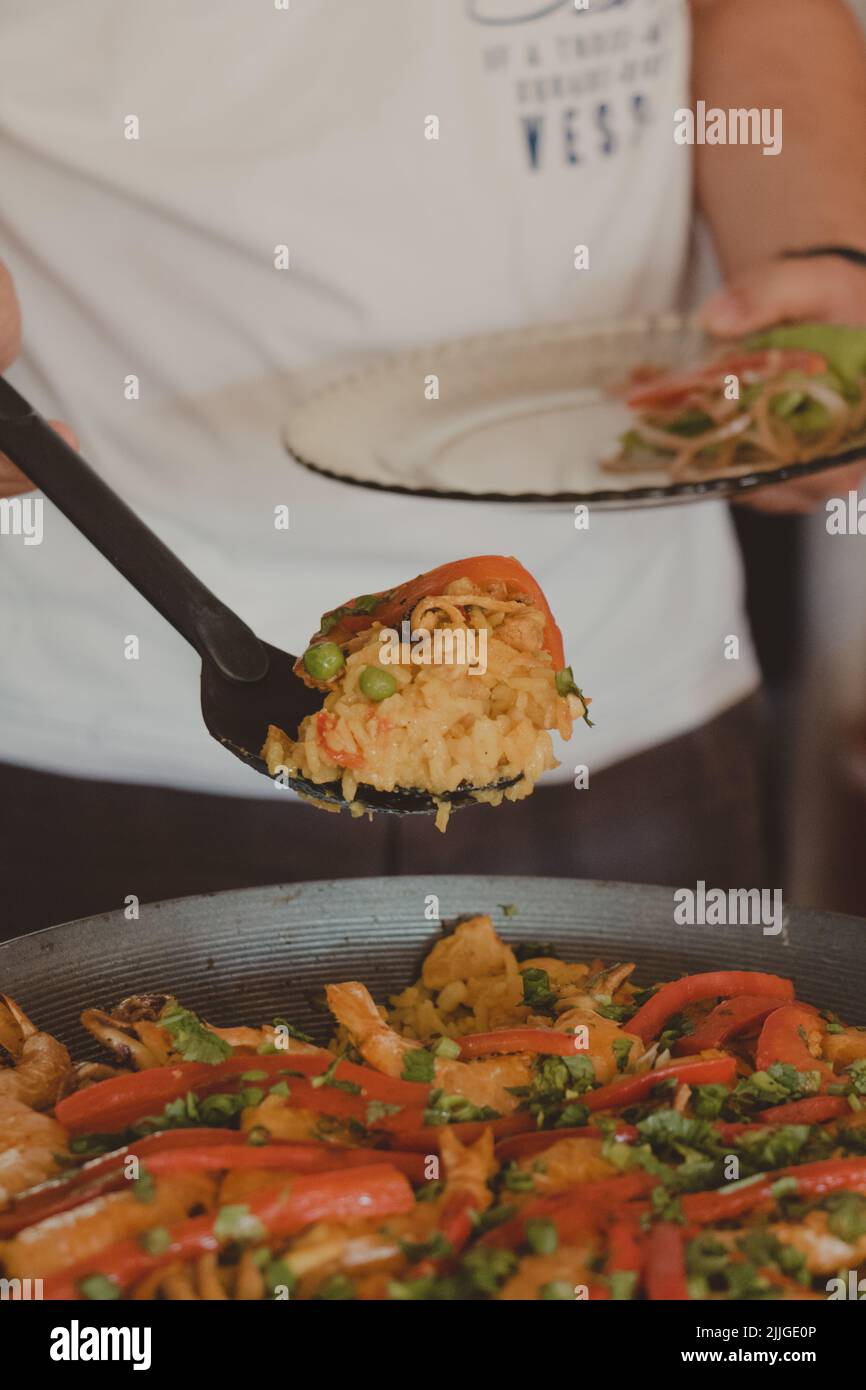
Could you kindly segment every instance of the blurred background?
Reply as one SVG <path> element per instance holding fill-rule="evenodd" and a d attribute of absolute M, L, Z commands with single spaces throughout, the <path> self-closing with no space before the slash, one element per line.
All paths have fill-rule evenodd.
<path fill-rule="evenodd" d="M 866 915 L 866 551 L 862 537 L 827 535 L 825 514 L 804 518 L 772 518 L 737 511 L 737 526 L 747 565 L 750 615 L 772 710 L 767 765 L 774 856 L 782 885 L 790 901 Z M 849 1 L 866 29 L 866 0 Z"/>

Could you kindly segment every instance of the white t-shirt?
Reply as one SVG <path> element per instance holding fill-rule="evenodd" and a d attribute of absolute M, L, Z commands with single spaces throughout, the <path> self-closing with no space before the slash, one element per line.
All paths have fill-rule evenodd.
<path fill-rule="evenodd" d="M 595 730 L 579 725 L 559 775 L 584 761 L 594 770 L 704 722 L 752 690 L 758 679 L 742 610 L 739 560 L 726 508 L 719 503 L 591 517 L 589 531 L 576 531 L 570 511 L 433 501 L 365 492 L 312 475 L 287 459 L 279 429 L 308 369 L 376 351 L 522 324 L 663 310 L 676 302 L 687 253 L 691 192 L 687 152 L 672 140 L 673 111 L 686 101 L 689 40 L 685 0 L 595 0 L 586 12 L 563 0 L 295 0 L 285 10 L 269 0 L 77 0 L 5 0 L 0 17 L 0 157 L 3 169 L 0 251 L 17 281 L 24 314 L 24 355 L 10 377 L 43 411 L 71 421 L 87 458 L 203 580 L 269 642 L 300 652 L 323 610 L 458 556 L 492 552 L 517 555 L 548 591 L 578 681 L 594 698 Z M 198 657 L 48 503 L 42 545 L 0 539 L 0 758 L 60 772 L 249 794 L 278 794 L 210 740 L 198 714 Z M 591 271 L 574 270 L 575 244 L 590 246 Z M 740 660 L 725 660 L 724 637 L 741 636 Z M 274 528 L 274 507 L 289 504 L 291 529 Z M 275 246 L 290 247 L 290 270 L 274 267 Z M 439 140 L 425 139 L 427 116 L 439 117 Z M 140 379 L 139 400 L 124 394 L 130 374 Z M 138 637 L 139 659 L 127 659 L 127 637 Z"/>

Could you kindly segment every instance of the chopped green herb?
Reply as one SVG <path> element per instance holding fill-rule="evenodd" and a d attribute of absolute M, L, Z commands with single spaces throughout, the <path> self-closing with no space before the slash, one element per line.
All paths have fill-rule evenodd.
<path fill-rule="evenodd" d="M 556 997 L 551 988 L 549 973 L 539 967 L 529 967 L 520 972 L 523 984 L 523 1003 L 532 1008 L 535 1013 L 546 1014 L 552 1013 L 556 1001 Z"/>
<path fill-rule="evenodd" d="M 153 1176 L 142 1167 L 139 1177 L 132 1183 L 132 1193 L 137 1201 L 144 1204 L 152 1204 L 156 1197 L 156 1188 Z"/>
<path fill-rule="evenodd" d="M 169 1230 L 164 1227 L 154 1227 L 139 1234 L 138 1243 L 146 1253 L 156 1256 L 165 1252 L 171 1246 L 171 1236 Z"/>
<path fill-rule="evenodd" d="M 574 1288 L 565 1281 L 559 1280 L 546 1283 L 539 1288 L 540 1298 L 545 1301 L 569 1301 L 575 1299 Z"/>
<path fill-rule="evenodd" d="M 859 1194 L 843 1192 L 833 1194 L 826 1198 L 823 1205 L 828 1212 L 828 1229 L 846 1243 L 853 1245 L 866 1234 L 866 1199 Z"/>
<path fill-rule="evenodd" d="M 226 1205 L 219 1210 L 214 1225 L 214 1235 L 220 1241 L 232 1241 L 245 1242 L 261 1240 L 265 1237 L 265 1230 L 258 1218 L 252 1215 L 247 1205 Z"/>
<path fill-rule="evenodd" d="M 613 1271 L 608 1277 L 608 1283 L 612 1301 L 628 1301 L 633 1299 L 638 1283 L 638 1275 L 634 1270 Z"/>
<path fill-rule="evenodd" d="M 158 1023 L 169 1032 L 174 1047 L 186 1061 L 217 1065 L 233 1054 L 233 1047 L 205 1026 L 194 1012 L 178 1006 L 161 1015 Z"/>
<path fill-rule="evenodd" d="M 403 1058 L 403 1068 L 401 1074 L 401 1079 L 414 1082 L 429 1083 L 433 1081 L 435 1074 L 434 1058 L 431 1053 L 422 1047 L 406 1051 Z"/>
<path fill-rule="evenodd" d="M 265 1287 L 269 1296 L 273 1298 L 284 1288 L 289 1295 L 294 1289 L 297 1281 L 293 1272 L 283 1259 L 278 1259 L 268 1261 L 263 1272 Z"/>
<path fill-rule="evenodd" d="M 120 1299 L 121 1291 L 118 1285 L 108 1277 L 100 1274 L 94 1274 L 82 1279 L 78 1283 L 79 1290 L 85 1298 L 95 1301 L 111 1301 Z"/>
<path fill-rule="evenodd" d="M 423 1242 L 413 1242 L 400 1239 L 399 1244 L 409 1264 L 416 1263 L 422 1259 L 429 1258 L 436 1259 L 449 1257 L 453 1252 L 453 1248 L 450 1243 L 441 1232 L 436 1231 Z"/>
<path fill-rule="evenodd" d="M 280 1030 L 280 1035 L 310 1044 L 314 1043 L 314 1039 L 308 1034 L 297 1028 L 282 1017 L 273 1018 L 273 1026 Z"/>
<path fill-rule="evenodd" d="M 376 1100 L 371 1100 L 367 1103 L 366 1114 L 366 1124 L 372 1127 L 380 1120 L 401 1111 L 403 1107 L 397 1104 Z"/>
<path fill-rule="evenodd" d="M 560 959 L 560 949 L 550 942 L 530 941 L 520 942 L 513 947 L 514 954 L 519 964 L 531 959 L 546 958 Z"/>
<path fill-rule="evenodd" d="M 547 1255 L 555 1253 L 558 1247 L 558 1236 L 556 1227 L 553 1222 L 545 1218 L 537 1218 L 526 1221 L 526 1241 L 533 1253 L 541 1255 Z"/>
<path fill-rule="evenodd" d="M 311 1083 L 315 1090 L 326 1086 L 352 1094 L 361 1094 L 362 1087 L 358 1084 L 349 1080 L 336 1079 L 336 1071 L 343 1058 L 337 1055 L 324 1072 L 312 1078 Z"/>

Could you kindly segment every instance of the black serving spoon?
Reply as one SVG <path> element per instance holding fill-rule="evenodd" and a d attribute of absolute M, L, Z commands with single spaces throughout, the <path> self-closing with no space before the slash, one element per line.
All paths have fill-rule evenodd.
<path fill-rule="evenodd" d="M 270 775 L 260 752 L 271 722 L 294 737 L 302 720 L 322 707 L 323 692 L 308 687 L 294 672 L 295 657 L 260 640 L 242 620 L 206 588 L 79 455 L 50 426 L 10 384 L 0 377 L 0 448 L 164 618 L 196 649 L 202 659 L 201 708 L 210 735 L 257 772 Z M 359 782 L 354 801 L 373 811 L 400 814 L 437 812 L 439 803 L 427 792 L 399 787 L 388 793 Z M 294 774 L 284 779 L 298 792 L 332 804 L 345 805 L 339 782 L 316 784 Z M 501 789 L 519 780 L 515 778 L 478 789 L 463 785 L 439 799 L 456 808 L 472 802 L 474 790 Z"/>

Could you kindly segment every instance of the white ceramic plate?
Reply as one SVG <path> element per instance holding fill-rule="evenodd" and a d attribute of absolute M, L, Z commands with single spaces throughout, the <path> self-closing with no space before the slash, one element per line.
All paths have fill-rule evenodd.
<path fill-rule="evenodd" d="M 866 442 L 828 458 L 732 477 L 707 476 L 699 481 L 671 483 L 665 471 L 618 474 L 604 470 L 604 460 L 616 453 L 618 437 L 633 423 L 632 413 L 609 393 L 641 365 L 676 370 L 701 362 L 712 348 L 694 321 L 673 315 L 584 326 L 560 324 L 448 342 L 378 360 L 310 394 L 294 408 L 285 428 L 285 443 L 296 463 L 348 484 L 401 493 L 482 501 L 632 507 L 724 496 L 824 470 L 865 455 Z M 432 377 L 438 382 L 438 398 L 428 399 Z"/>

